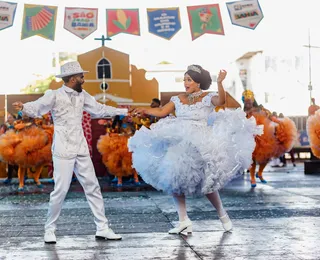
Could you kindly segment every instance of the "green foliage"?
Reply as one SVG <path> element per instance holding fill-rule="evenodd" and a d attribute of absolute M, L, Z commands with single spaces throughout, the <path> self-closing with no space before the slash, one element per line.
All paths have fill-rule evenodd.
<path fill-rule="evenodd" d="M 54 75 L 52 75 L 48 77 L 48 78 L 36 80 L 36 81 L 22 89 L 21 90 L 22 93 L 27 94 L 39 94 L 43 93 L 50 88 L 49 87 L 49 86 L 53 79 L 55 78 Z"/>
<path fill-rule="evenodd" d="M 166 65 L 173 64 L 171 62 L 167 61 L 160 61 L 162 62 L 158 63 L 158 65 Z"/>

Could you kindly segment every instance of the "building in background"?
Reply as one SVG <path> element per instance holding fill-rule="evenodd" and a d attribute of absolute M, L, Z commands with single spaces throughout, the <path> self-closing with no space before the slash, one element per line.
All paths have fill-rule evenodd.
<path fill-rule="evenodd" d="M 270 110 L 290 116 L 306 115 L 310 101 L 308 87 L 308 58 L 303 48 L 292 50 L 284 50 L 270 49 L 248 52 L 235 61 L 241 81 L 243 89 L 251 89 L 255 94 L 256 99 L 258 103 L 263 105 Z M 314 86 L 319 85 L 320 74 L 313 77 Z M 317 95 L 319 91 L 315 88 L 314 94 Z"/>

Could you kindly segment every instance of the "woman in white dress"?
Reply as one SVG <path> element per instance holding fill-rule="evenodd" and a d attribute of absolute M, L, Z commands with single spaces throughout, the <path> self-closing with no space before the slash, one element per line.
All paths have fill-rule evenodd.
<path fill-rule="evenodd" d="M 217 211 L 225 231 L 231 231 L 232 223 L 226 211 L 223 207 L 218 190 L 243 170 L 249 167 L 252 161 L 252 153 L 255 147 L 254 136 L 262 132 L 253 119 L 246 119 L 245 113 L 239 109 L 234 111 L 228 110 L 215 112 L 213 108 L 225 104 L 225 93 L 222 83 L 226 76 L 226 71 L 220 71 L 217 81 L 218 87 L 218 93 L 202 92 L 209 89 L 212 81 L 210 74 L 199 65 L 190 65 L 184 76 L 185 93 L 178 96 L 173 96 L 168 104 L 159 108 L 138 108 L 131 112 L 135 114 L 146 114 L 161 118 L 175 112 L 175 117 L 169 116 L 152 125 L 150 129 L 143 127 L 129 139 L 129 150 L 133 152 L 133 166 L 143 178 L 146 183 L 173 196 L 179 217 L 179 225 L 168 232 L 172 234 L 178 234 L 183 231 L 192 232 L 192 223 L 187 214 L 185 196 L 192 195 L 205 195 Z"/>

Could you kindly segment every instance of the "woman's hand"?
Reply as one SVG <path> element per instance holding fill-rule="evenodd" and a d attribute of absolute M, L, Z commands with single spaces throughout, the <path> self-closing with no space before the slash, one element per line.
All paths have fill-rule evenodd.
<path fill-rule="evenodd" d="M 219 75 L 218 73 L 217 83 L 222 83 L 222 81 L 226 78 L 227 72 L 224 70 L 220 70 Z"/>
<path fill-rule="evenodd" d="M 134 108 L 133 110 L 129 111 L 129 116 L 140 116 L 146 114 L 147 110 L 146 108 Z"/>

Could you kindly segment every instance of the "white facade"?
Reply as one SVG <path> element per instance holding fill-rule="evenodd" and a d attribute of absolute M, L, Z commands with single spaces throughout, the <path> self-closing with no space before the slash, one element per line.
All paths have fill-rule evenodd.
<path fill-rule="evenodd" d="M 283 113 L 288 116 L 302 115 L 306 115 L 308 107 L 310 104 L 310 94 L 308 90 L 308 62 L 307 49 L 301 48 L 297 49 L 282 50 L 272 49 L 267 49 L 262 52 L 258 52 L 248 57 L 245 55 L 237 60 L 236 63 L 239 70 L 246 70 L 247 74 L 247 89 L 253 90 L 258 103 L 263 105 L 268 109 L 279 113 Z M 313 96 L 317 97 L 320 93 L 317 87 L 320 82 L 320 75 L 315 72 L 312 78 L 314 87 Z M 317 67 L 316 62 L 312 66 Z"/>

